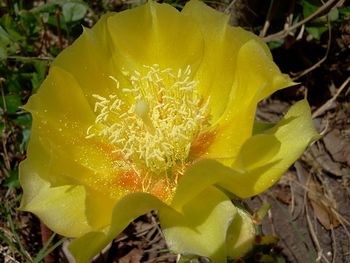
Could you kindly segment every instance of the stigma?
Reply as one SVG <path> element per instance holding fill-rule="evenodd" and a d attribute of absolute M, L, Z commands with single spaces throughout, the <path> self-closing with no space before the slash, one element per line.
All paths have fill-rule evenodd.
<path fill-rule="evenodd" d="M 174 70 L 170 68 L 163 69 L 159 65 L 143 66 L 142 71 L 124 72 L 124 76 L 129 82 L 124 88 L 115 77 L 109 76 L 116 86 L 116 92 L 106 97 L 96 94 L 92 95 L 96 101 L 94 109 L 96 116 L 95 123 L 88 128 L 86 138 L 102 137 L 115 146 L 115 154 L 121 156 L 123 160 L 133 163 L 136 169 L 146 169 L 153 173 L 162 173 L 179 164 L 183 164 L 188 157 L 192 142 L 206 126 L 208 113 L 208 101 L 204 102 L 197 90 L 198 82 L 192 79 L 190 65 L 183 69 Z"/>
<path fill-rule="evenodd" d="M 153 134 L 155 133 L 155 129 L 153 125 L 152 121 L 149 116 L 149 105 L 144 100 L 140 100 L 136 102 L 135 107 L 135 112 L 142 120 L 144 124 L 146 129 L 148 129 L 149 132 Z"/>

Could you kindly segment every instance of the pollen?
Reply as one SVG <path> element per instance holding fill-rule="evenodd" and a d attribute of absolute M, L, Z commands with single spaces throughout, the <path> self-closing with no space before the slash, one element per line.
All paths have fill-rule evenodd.
<path fill-rule="evenodd" d="M 150 66 L 143 66 L 142 71 L 127 72 L 123 73 L 128 82 L 124 87 L 114 76 L 108 76 L 115 84 L 116 89 L 114 94 L 104 97 L 97 94 L 93 95 L 96 101 L 94 109 L 96 116 L 95 123 L 88 128 L 86 138 L 102 137 L 115 146 L 115 154 L 122 156 L 123 160 L 133 164 L 139 169 L 145 168 L 152 173 L 160 174 L 178 165 L 184 164 L 189 154 L 192 142 L 207 125 L 208 107 L 208 101 L 203 101 L 197 90 L 198 82 L 192 79 L 190 65 L 183 69 L 174 70 L 169 68 L 162 69 L 158 64 Z"/>

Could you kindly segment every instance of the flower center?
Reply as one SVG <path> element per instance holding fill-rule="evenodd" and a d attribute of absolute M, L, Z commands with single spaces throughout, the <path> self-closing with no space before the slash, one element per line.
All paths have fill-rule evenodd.
<path fill-rule="evenodd" d="M 89 127 L 87 131 L 87 138 L 98 136 L 104 137 L 117 148 L 116 152 L 125 160 L 130 161 L 140 168 L 146 168 L 155 173 L 161 173 L 179 164 L 183 164 L 188 156 L 193 141 L 198 135 L 202 128 L 207 125 L 207 115 L 208 102 L 203 102 L 196 88 L 198 82 L 191 79 L 191 70 L 189 66 L 184 70 L 180 68 L 177 72 L 169 68 L 161 69 L 158 64 L 151 66 L 144 66 L 144 74 L 137 71 L 131 74 L 125 71 L 124 75 L 131 82 L 128 88 L 121 88 L 118 80 L 111 76 L 110 77 L 116 84 L 117 92 L 106 97 L 98 95 L 93 95 L 97 101 L 95 105 L 96 119 L 95 124 Z M 126 99 L 120 99 L 126 95 Z"/>

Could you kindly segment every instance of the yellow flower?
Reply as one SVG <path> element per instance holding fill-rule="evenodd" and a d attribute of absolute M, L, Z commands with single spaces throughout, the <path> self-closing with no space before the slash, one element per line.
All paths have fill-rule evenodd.
<path fill-rule="evenodd" d="M 104 15 L 92 29 L 85 29 L 82 35 L 55 60 L 46 79 L 37 94 L 33 95 L 25 107 L 34 116 L 27 159 L 20 165 L 20 179 L 24 191 L 21 209 L 32 212 L 57 233 L 76 238 L 70 247 L 78 262 L 86 262 L 106 245 L 136 217 L 151 210 L 158 210 L 161 223 L 169 246 L 174 252 L 207 256 L 224 263 L 226 256 L 237 257 L 251 245 L 251 238 L 254 232 L 248 216 L 233 206 L 228 197 L 215 186 L 219 186 L 242 198 L 255 195 L 271 186 L 317 135 L 312 124 L 308 104 L 302 101 L 293 106 L 281 122 L 272 128 L 254 125 L 255 108 L 258 102 L 275 91 L 293 84 L 287 75 L 282 74 L 273 62 L 268 48 L 258 37 L 242 29 L 229 26 L 227 16 L 208 7 L 199 1 L 192 0 L 179 12 L 169 5 L 150 2 L 132 10 Z"/>

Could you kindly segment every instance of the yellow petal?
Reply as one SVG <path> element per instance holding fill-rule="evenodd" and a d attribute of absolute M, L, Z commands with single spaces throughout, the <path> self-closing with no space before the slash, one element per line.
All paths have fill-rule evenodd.
<path fill-rule="evenodd" d="M 195 66 L 201 58 L 203 46 L 201 35 L 196 26 L 189 17 L 185 17 L 173 7 L 169 5 L 156 3 L 150 0 L 148 3 L 139 7 L 116 14 L 108 19 L 109 34 L 113 42 L 113 55 L 114 61 L 118 64 L 120 69 L 131 70 L 137 69 L 142 70 L 142 65 L 149 65 L 158 64 L 163 68 L 169 67 L 175 69 L 183 68 L 188 65 Z"/>
<path fill-rule="evenodd" d="M 267 189 L 274 184 L 289 167 L 294 162 L 299 158 L 309 144 L 320 137 L 314 127 L 311 117 L 310 109 L 306 100 L 302 100 L 293 105 L 281 121 L 273 128 L 265 131 L 264 136 L 260 135 L 256 135 L 250 138 L 243 146 L 241 152 L 244 157 L 247 153 L 251 154 L 255 151 L 257 152 L 253 155 L 245 168 L 246 170 L 236 175 L 234 180 L 226 180 L 220 183 L 221 186 L 231 190 L 235 194 L 243 198 L 259 194 Z M 266 139 L 265 135 L 274 136 L 280 143 L 279 151 L 269 149 L 263 150 L 264 147 L 268 147 L 265 140 Z"/>
<path fill-rule="evenodd" d="M 267 134 L 257 134 L 246 141 L 240 151 L 240 153 L 233 166 L 237 169 L 253 170 L 255 168 L 261 167 L 270 162 L 270 161 L 278 152 L 281 146 L 280 142 L 275 136 Z"/>
<path fill-rule="evenodd" d="M 237 208 L 237 213 L 229 228 L 227 232 L 227 238 L 226 242 L 227 248 L 227 253 L 228 257 L 232 259 L 236 259 L 241 257 L 253 248 L 253 246 L 255 239 L 256 232 L 255 230 L 255 226 L 252 220 L 251 216 L 241 209 Z"/>
<path fill-rule="evenodd" d="M 73 240 L 68 247 L 70 251 L 74 257 L 76 263 L 86 263 L 91 262 L 92 258 L 102 251 L 113 239 L 112 236 L 109 240 L 104 232 L 100 232 L 94 231 L 96 232 L 90 232 L 78 238 Z"/>
<path fill-rule="evenodd" d="M 70 246 L 71 251 L 75 257 L 77 263 L 83 263 L 87 262 L 100 251 L 110 242 L 133 220 L 139 216 L 153 210 L 158 210 L 159 214 L 160 222 L 170 249 L 179 253 L 205 255 L 217 261 L 215 262 L 225 262 L 226 256 L 226 232 L 235 214 L 235 209 L 231 201 L 221 192 L 213 188 L 209 188 L 198 195 L 183 207 L 183 215 L 169 207 L 153 196 L 145 193 L 137 193 L 128 195 L 118 202 L 114 208 L 113 217 L 110 228 L 99 232 L 91 232 L 73 241 Z"/>
<path fill-rule="evenodd" d="M 269 50 L 256 35 L 237 27 L 232 27 L 228 25 L 229 16 L 224 14 L 209 7 L 200 1 L 192 0 L 187 3 L 182 12 L 185 15 L 189 17 L 198 25 L 205 43 L 202 61 L 196 73 L 196 78 L 199 82 L 199 89 L 204 98 L 209 98 L 212 121 L 214 122 L 220 117 L 227 105 L 229 96 L 232 90 L 236 69 L 241 66 L 237 61 L 238 52 L 243 44 L 252 39 L 258 41 L 264 49 Z"/>
<path fill-rule="evenodd" d="M 144 193 L 136 193 L 128 195 L 119 201 L 115 206 L 113 212 L 113 216 L 110 228 L 99 232 L 91 232 L 75 240 L 70 244 L 69 248 L 75 258 L 77 263 L 87 263 L 116 237 L 131 221 L 144 214 L 152 210 L 156 210 L 165 211 L 174 215 L 175 211 L 169 208 L 157 198 L 151 195 Z"/>
<path fill-rule="evenodd" d="M 265 131 L 264 134 L 259 134 L 250 138 L 242 147 L 238 161 L 234 165 L 235 170 L 225 166 L 214 160 L 204 160 L 196 163 L 186 171 L 185 175 L 181 178 L 172 204 L 175 208 L 179 209 L 197 193 L 209 186 L 217 183 L 222 187 L 228 190 L 238 196 L 244 198 L 256 195 L 264 191 L 274 184 L 288 168 L 303 152 L 308 145 L 319 137 L 313 125 L 311 117 L 310 109 L 307 102 L 304 100 L 293 105 L 283 119 L 273 128 Z M 189 186 L 193 189 L 193 193 L 186 191 Z"/>
<path fill-rule="evenodd" d="M 43 178 L 49 181 L 54 186 L 74 183 L 66 180 L 69 175 L 86 173 L 86 169 L 78 169 L 83 167 L 75 161 L 81 154 L 74 156 L 71 151 L 75 144 L 81 146 L 88 124 L 94 120 L 94 116 L 80 89 L 72 77 L 64 71 L 58 68 L 53 67 L 38 93 L 32 96 L 24 107 L 32 113 L 33 119 L 31 135 L 27 153 L 28 157 L 26 161 L 33 171 L 39 174 Z"/>
<path fill-rule="evenodd" d="M 82 35 L 68 48 L 67 48 L 59 54 L 53 63 L 53 66 L 61 68 L 73 76 L 92 108 L 96 101 L 96 99 L 92 97 L 93 94 L 97 94 L 101 96 L 106 96 L 117 93 L 116 84 L 109 76 L 113 76 L 118 79 L 123 83 L 123 78 L 119 77 L 120 73 L 114 64 L 112 57 L 112 46 L 107 27 L 107 19 L 114 14 L 112 13 L 108 13 L 101 18 L 92 29 L 84 28 Z"/>
<path fill-rule="evenodd" d="M 181 211 L 184 205 L 189 202 L 207 188 L 217 183 L 226 179 L 231 179 L 231 175 L 233 170 L 220 164 L 216 161 L 212 160 L 203 160 L 199 161 L 187 169 L 184 174 L 179 181 L 176 191 L 171 204 L 176 210 Z"/>
<path fill-rule="evenodd" d="M 109 13 L 103 16 L 95 26 L 91 29 L 84 28 L 82 35 L 68 48 L 63 51 L 55 60 L 53 65 L 64 69 L 75 77 L 92 108 L 96 101 L 92 95 L 96 94 L 105 97 L 116 93 L 122 100 L 128 100 L 130 94 L 122 92 L 122 88 L 127 88 L 131 85 L 130 80 L 126 75 L 131 74 L 136 70 L 140 72 L 146 69 L 142 65 L 150 66 L 157 63 L 163 68 L 171 67 L 177 71 L 180 68 L 184 69 L 190 64 L 194 70 L 200 62 L 202 51 L 203 42 L 195 24 L 188 18 L 183 17 L 177 10 L 169 5 L 155 3 L 151 2 L 136 8 L 118 13 Z M 117 79 L 120 85 L 119 90 L 113 79 Z"/>
<path fill-rule="evenodd" d="M 274 125 L 274 123 L 264 122 L 254 122 L 253 131 L 253 135 L 255 135 L 273 127 Z"/>
<path fill-rule="evenodd" d="M 206 189 L 189 202 L 182 207 L 183 216 L 177 217 L 171 214 L 164 215 L 163 213 L 160 213 L 160 220 L 164 235 L 168 246 L 171 251 L 187 255 L 198 255 L 205 256 L 219 263 L 226 263 L 227 252 L 226 249 L 226 236 L 227 230 L 236 213 L 236 210 L 229 198 L 220 191 L 213 187 Z"/>
<path fill-rule="evenodd" d="M 24 162 L 30 169 L 51 182 L 54 186 L 58 186 L 68 184 L 82 185 L 87 187 L 87 208 L 86 212 L 90 223 L 93 227 L 98 228 L 109 224 L 111 218 L 112 208 L 116 200 L 111 197 L 116 198 L 123 193 L 118 193 L 118 185 L 114 183 L 118 174 L 112 169 L 106 169 L 112 165 L 113 159 L 99 149 L 95 145 L 84 142 L 85 138 L 82 138 L 79 146 L 73 144 L 69 145 L 70 139 L 75 137 L 73 132 L 73 134 L 63 130 L 59 135 L 52 137 L 57 131 L 57 127 L 51 126 L 49 121 L 39 130 L 35 121 L 33 121 L 31 139 L 28 148 L 28 158 Z M 26 177 L 27 171 L 23 170 L 20 172 Z"/>
<path fill-rule="evenodd" d="M 223 163 L 227 164 L 234 161 L 243 142 L 251 136 L 252 132 L 255 114 L 255 110 L 258 102 L 265 97 L 277 90 L 292 85 L 293 83 L 288 76 L 282 74 L 272 60 L 270 55 L 259 41 L 252 39 L 244 44 L 239 51 L 237 61 L 238 66 L 235 72 L 235 76 L 232 91 L 229 96 L 229 101 L 225 111 L 216 124 L 213 124 L 213 130 L 215 130 L 214 140 L 208 150 L 206 157 L 211 158 L 222 159 Z"/>
<path fill-rule="evenodd" d="M 27 172 L 27 166 L 22 163 L 21 168 L 21 175 L 20 180 L 24 191 L 20 209 L 26 211 L 32 212 L 37 216 L 51 229 L 58 234 L 70 237 L 77 237 L 83 235 L 92 229 L 88 224 L 85 214 L 85 189 L 81 186 L 68 185 L 56 187 L 51 187 L 49 183 L 41 178 L 34 172 Z M 24 172 L 26 176 L 22 176 Z"/>
<path fill-rule="evenodd" d="M 28 158 L 25 162 L 26 166 L 30 167 L 30 172 L 35 172 L 55 186 L 70 184 L 86 185 L 88 199 L 98 192 L 99 199 L 106 209 L 98 209 L 101 205 L 93 206 L 94 202 L 88 202 L 87 209 L 88 218 L 93 227 L 99 228 L 110 223 L 112 208 L 116 199 L 122 195 L 115 181 L 118 173 L 113 165 L 115 160 L 112 154 L 111 146 L 101 141 L 94 139 L 85 139 L 88 126 L 94 123 L 95 117 L 79 86 L 69 73 L 57 67 L 52 67 L 48 76 L 37 94 L 32 96 L 25 108 L 32 112 L 33 118 L 31 139 L 28 148 Z M 24 177 L 27 171 L 22 171 Z M 95 211 L 90 214 L 90 210 Z"/>
<path fill-rule="evenodd" d="M 273 61 L 270 52 L 267 52 L 262 43 L 256 39 L 252 39 L 243 45 L 239 52 L 238 58 L 237 62 L 239 66 L 237 69 L 236 78 L 237 86 L 232 95 L 232 98 L 235 103 L 241 102 L 243 106 L 247 101 L 254 99 L 257 102 L 278 90 L 296 84 L 287 76 L 289 75 L 282 74 L 277 66 Z M 243 98 L 246 101 L 242 101 Z"/>
<path fill-rule="evenodd" d="M 64 70 L 53 66 L 50 71 L 47 77 L 41 86 L 37 94 L 32 95 L 24 108 L 32 113 L 37 113 L 45 117 L 49 117 L 51 116 L 57 118 L 57 121 L 63 125 L 67 122 L 73 122 L 77 125 L 76 129 L 85 129 L 87 124 L 92 122 L 95 120 L 94 115 L 80 87 L 71 74 Z M 83 127 L 77 126 L 81 123 Z M 79 123 L 75 122 L 79 121 Z"/>
<path fill-rule="evenodd" d="M 277 162 L 274 166 L 263 174 L 259 176 L 259 179 L 255 182 L 254 189 L 255 195 L 265 190 L 276 182 L 280 177 L 289 167 L 293 163 L 302 155 L 308 145 L 320 137 L 318 133 L 315 129 L 312 120 L 309 105 L 305 99 L 294 104 L 289 110 L 282 120 L 273 128 L 264 133 L 275 136 L 280 142 L 281 146 L 277 154 L 270 159 L 270 163 Z"/>
<path fill-rule="evenodd" d="M 86 206 L 85 213 L 89 223 L 93 229 L 100 229 L 108 226 L 111 222 L 113 208 L 118 198 L 113 199 L 108 193 L 104 193 L 100 191 L 93 189 L 89 188 L 86 194 L 86 202 L 85 200 Z M 123 195 L 120 195 L 121 199 Z"/>

